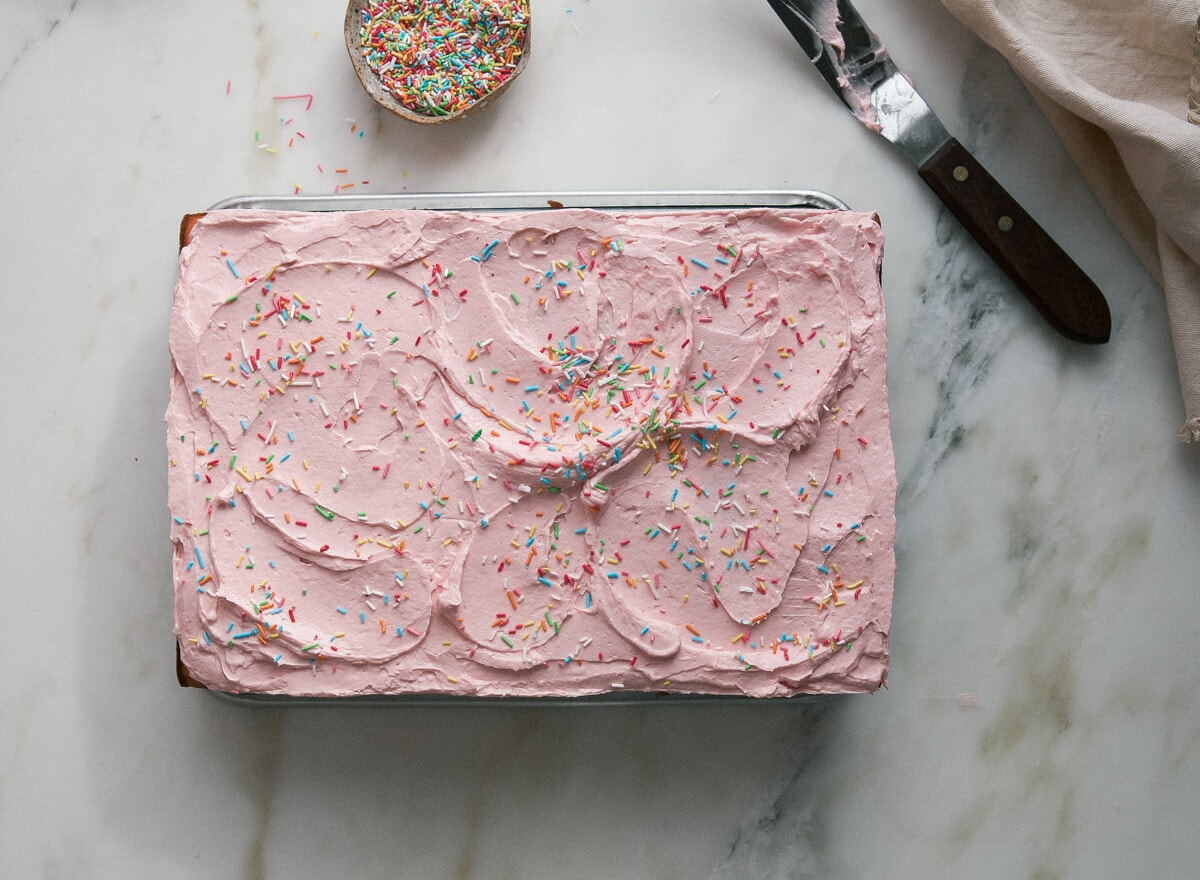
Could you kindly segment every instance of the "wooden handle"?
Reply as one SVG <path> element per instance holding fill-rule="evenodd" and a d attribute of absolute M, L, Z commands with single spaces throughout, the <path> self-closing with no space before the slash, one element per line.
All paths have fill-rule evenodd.
<path fill-rule="evenodd" d="M 1108 342 L 1111 329 L 1111 317 L 1105 297 L 1094 283 L 957 140 L 951 138 L 937 153 L 919 168 L 919 174 L 1025 296 L 1053 327 L 1071 339 L 1094 344 Z"/>

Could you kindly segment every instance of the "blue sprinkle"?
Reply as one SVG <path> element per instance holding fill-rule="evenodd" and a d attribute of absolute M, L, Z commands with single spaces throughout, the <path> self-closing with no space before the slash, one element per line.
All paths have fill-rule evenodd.
<path fill-rule="evenodd" d="M 228 267 L 234 276 L 236 278 L 240 279 L 240 276 L 231 259 L 232 258 L 227 257 L 225 261 Z"/>
<path fill-rule="evenodd" d="M 702 269 L 709 270 L 709 266 L 705 263 L 693 257 L 690 260 L 690 262 Z"/>
<path fill-rule="evenodd" d="M 336 609 L 338 613 L 345 615 L 348 613 L 346 609 L 340 606 L 339 605 Z"/>

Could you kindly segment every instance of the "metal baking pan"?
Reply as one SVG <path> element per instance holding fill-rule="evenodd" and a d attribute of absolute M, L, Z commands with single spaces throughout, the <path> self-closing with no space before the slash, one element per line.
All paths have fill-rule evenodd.
<path fill-rule="evenodd" d="M 247 195 L 231 197 L 212 205 L 208 210 L 245 209 L 288 211 L 342 211 L 410 209 L 502 212 L 566 207 L 611 210 L 663 210 L 765 207 L 822 210 L 849 210 L 849 205 L 834 196 L 818 190 L 792 189 L 778 190 L 595 191 L 535 191 L 329 195 Z M 535 707 L 666 705 L 687 705 L 725 703 L 774 705 L 808 702 L 814 695 L 800 694 L 791 697 L 757 698 L 732 694 L 718 695 L 642 691 L 632 692 L 617 691 L 573 697 L 485 697 L 432 694 L 376 694 L 348 697 L 314 697 L 210 691 L 216 697 L 239 704 L 262 706 L 356 706 L 469 707 L 478 706 Z M 181 685 L 198 686 L 188 678 L 177 657 L 177 670 Z"/>
<path fill-rule="evenodd" d="M 743 207 L 810 208 L 816 210 L 847 210 L 848 206 L 834 196 L 815 190 L 691 190 L 687 191 L 524 191 L 479 193 L 373 194 L 312 196 L 304 195 L 255 195 L 231 197 L 212 205 L 209 210 L 240 209 L 331 211 L 418 209 L 480 211 L 526 210 L 562 207 L 612 209 L 664 210 Z"/>

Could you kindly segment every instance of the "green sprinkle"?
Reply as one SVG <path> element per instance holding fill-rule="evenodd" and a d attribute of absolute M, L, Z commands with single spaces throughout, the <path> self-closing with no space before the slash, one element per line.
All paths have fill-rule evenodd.
<path fill-rule="evenodd" d="M 395 296 L 398 291 L 397 290 L 393 290 L 385 297 L 389 299 Z"/>
<path fill-rule="evenodd" d="M 229 469 L 234 469 L 237 456 L 235 454 L 231 456 L 229 462 Z"/>
<path fill-rule="evenodd" d="M 312 650 L 318 647 L 319 643 L 315 642 L 302 646 L 301 650 L 305 652 Z"/>
<path fill-rule="evenodd" d="M 501 639 L 510 649 L 514 646 L 512 641 L 507 637 L 502 635 Z"/>
<path fill-rule="evenodd" d="M 478 440 L 482 433 L 482 427 L 472 434 L 471 439 L 473 442 Z"/>
<path fill-rule="evenodd" d="M 516 293 L 510 293 L 510 297 L 515 304 L 520 305 L 520 300 Z"/>
<path fill-rule="evenodd" d="M 393 345 L 398 341 L 399 337 L 400 336 L 393 336 L 389 341 L 389 345 Z"/>
<path fill-rule="evenodd" d="M 224 301 L 225 304 L 229 304 L 234 302 L 238 300 L 239 296 L 238 294 L 233 294 Z"/>
<path fill-rule="evenodd" d="M 327 520 L 333 521 L 334 517 L 334 513 L 331 511 L 319 505 L 314 505 L 314 510 Z"/>

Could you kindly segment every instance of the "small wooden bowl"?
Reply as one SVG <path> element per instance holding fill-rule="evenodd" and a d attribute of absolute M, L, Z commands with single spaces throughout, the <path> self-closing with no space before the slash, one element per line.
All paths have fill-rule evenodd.
<path fill-rule="evenodd" d="M 407 106 L 386 87 L 378 72 L 373 68 L 362 50 L 361 33 L 363 12 L 370 0 L 350 0 L 347 7 L 344 26 L 346 46 L 359 81 L 370 97 L 380 105 L 401 118 L 420 124 L 439 124 L 458 119 L 485 106 L 506 90 L 525 68 L 531 53 L 531 17 L 528 10 L 528 0 L 519 0 L 526 12 L 526 24 L 522 32 L 520 57 L 509 76 L 490 90 L 464 106 L 442 114 L 421 113 Z"/>

